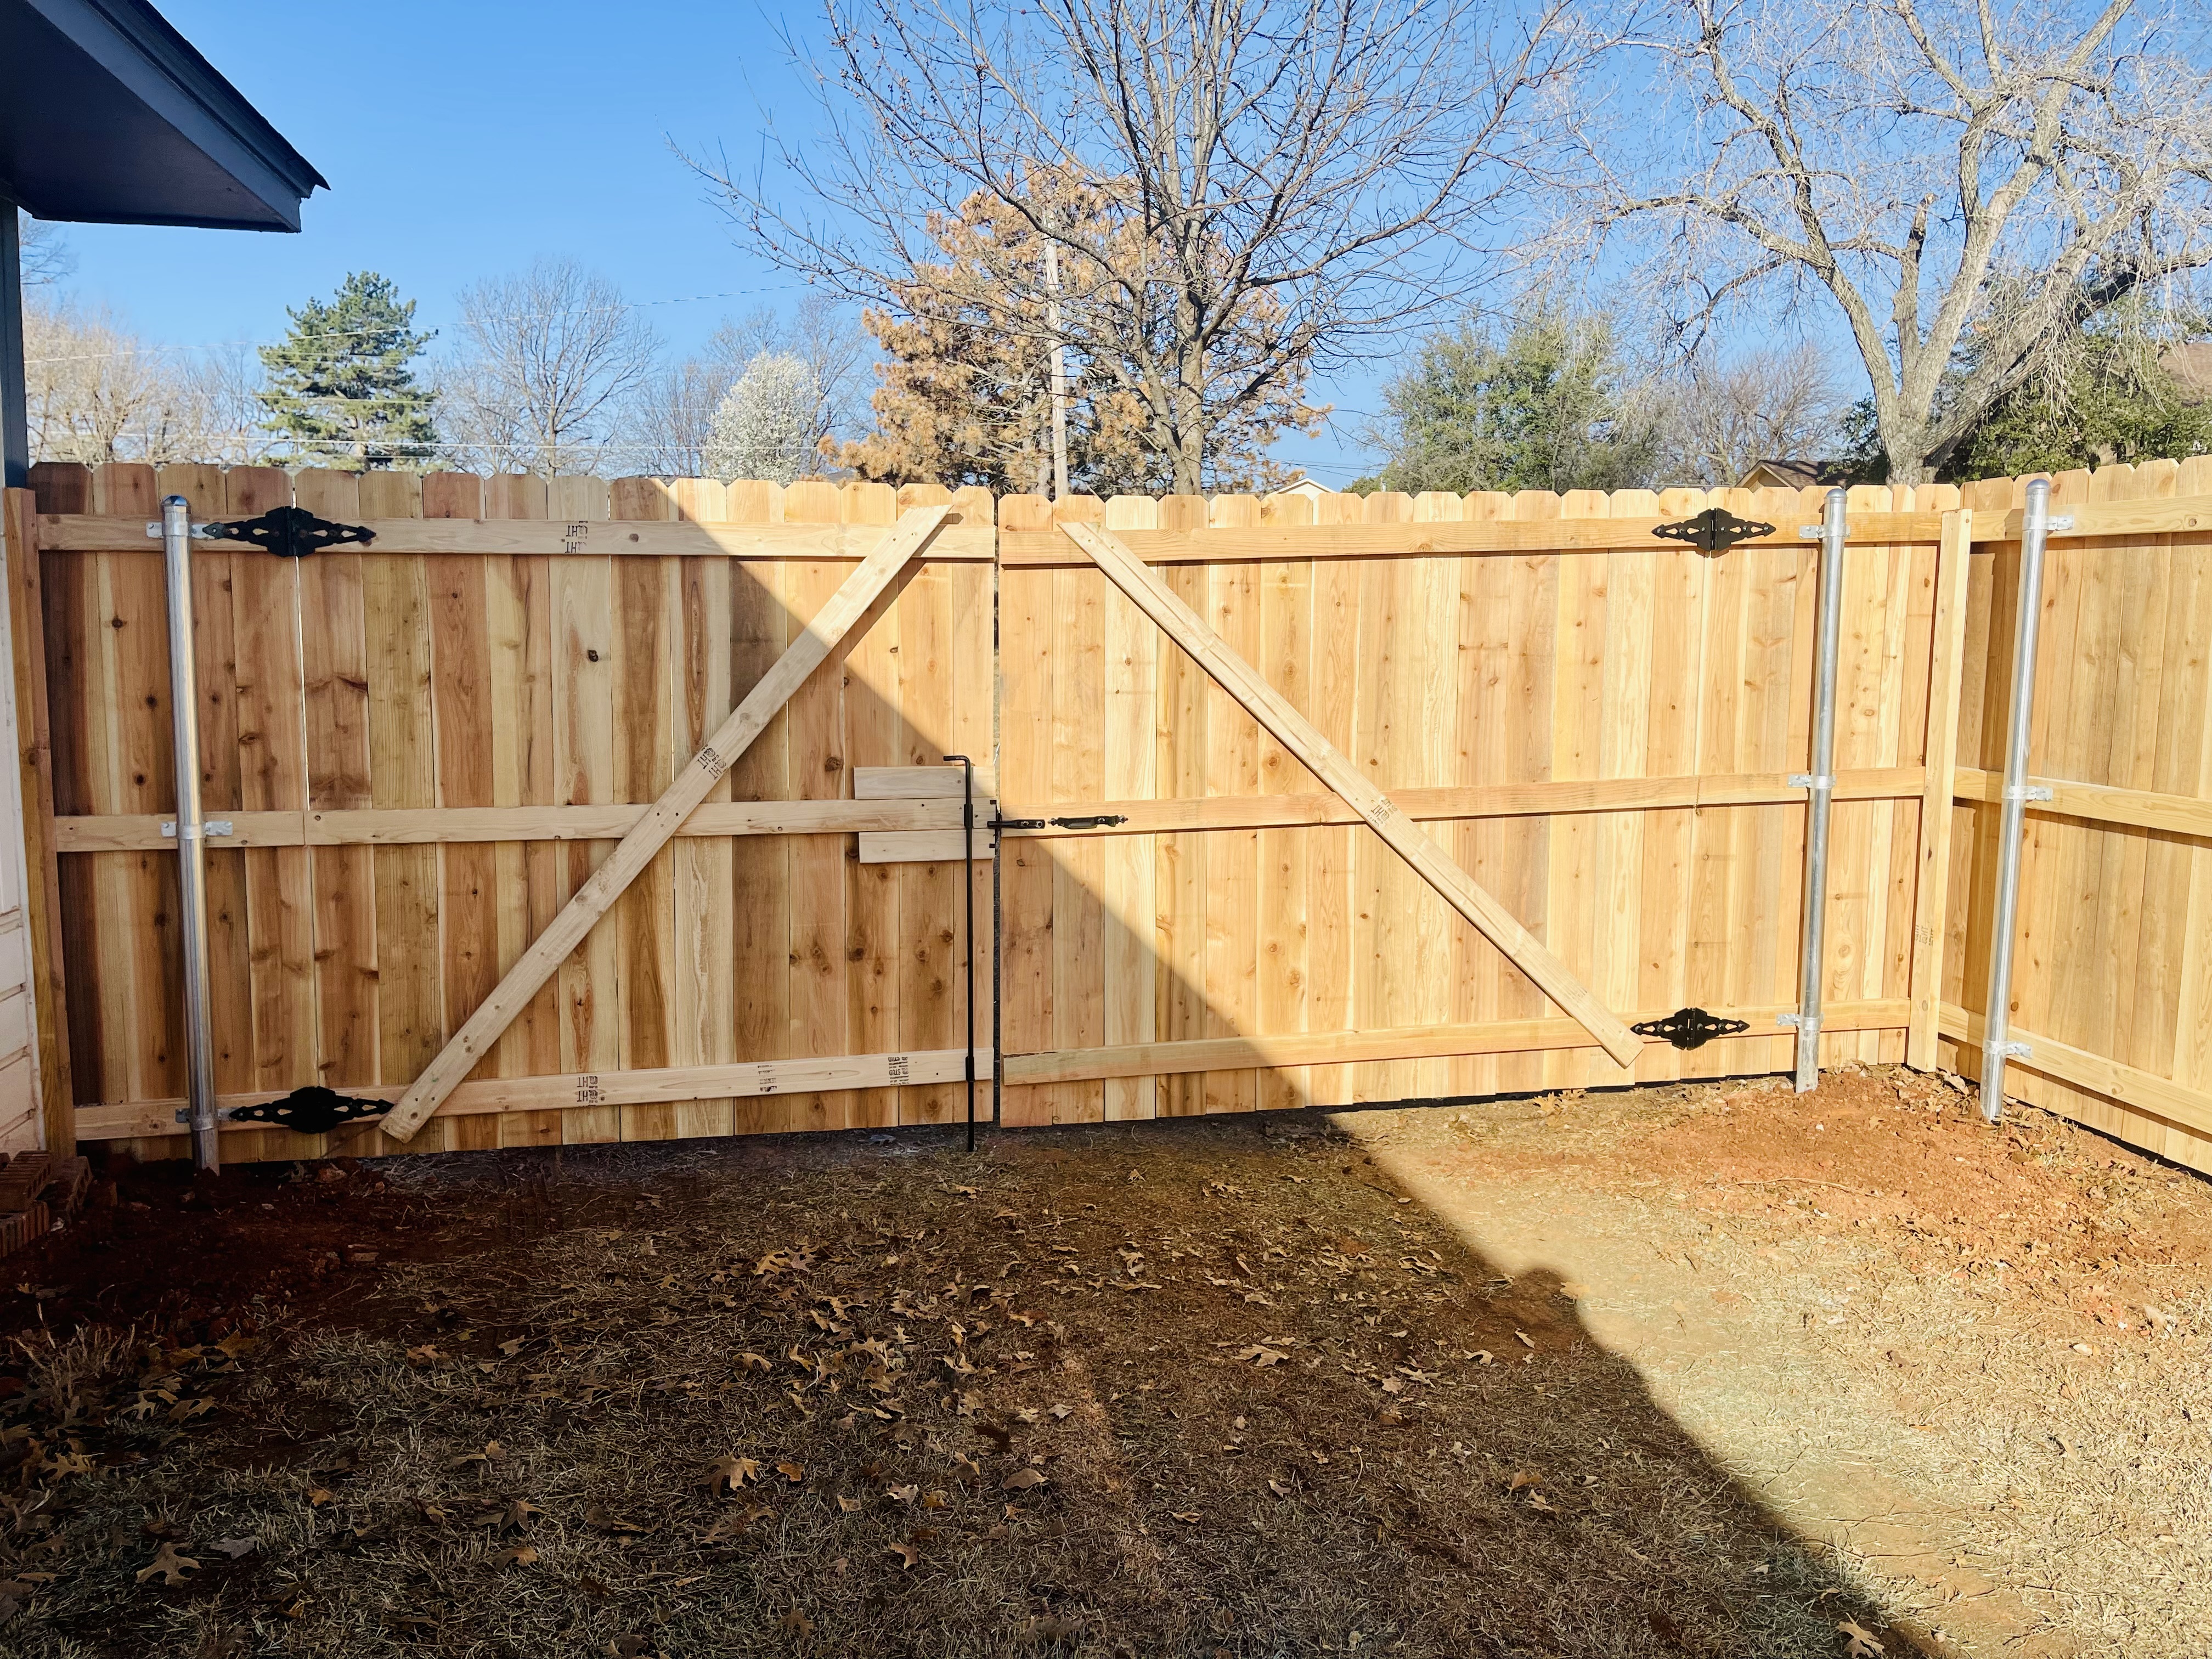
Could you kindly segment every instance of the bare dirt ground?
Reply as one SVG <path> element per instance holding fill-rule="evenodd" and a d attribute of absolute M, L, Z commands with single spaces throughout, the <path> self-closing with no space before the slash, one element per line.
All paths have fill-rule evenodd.
<path fill-rule="evenodd" d="M 1838 1073 L 1804 1100 L 1772 1080 L 1340 1114 L 1290 1114 L 1003 1135 L 969 1158 L 941 1132 L 642 1146 L 237 1172 L 197 1187 L 176 1169 L 123 1170 L 105 1208 L 9 1268 L 0 1306 L 0 1651 L 46 1656 L 922 1655 L 2201 1655 L 2212 1649 L 2211 1188 L 2039 1114 L 1989 1130 L 1942 1080 L 1885 1071 Z"/>

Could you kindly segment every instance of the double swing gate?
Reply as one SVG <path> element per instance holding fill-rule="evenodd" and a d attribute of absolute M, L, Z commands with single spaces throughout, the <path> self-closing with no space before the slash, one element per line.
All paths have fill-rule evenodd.
<path fill-rule="evenodd" d="M 1832 752 L 1818 755 L 1821 491 L 1044 500 L 921 489 L 112 466 L 39 469 L 34 516 L 52 817 L 33 827 L 59 869 L 52 939 L 76 1134 L 176 1154 L 189 1117 L 166 586 L 149 525 L 173 493 L 197 521 L 249 519 L 288 504 L 370 536 L 295 556 L 204 538 L 191 550 L 214 1106 L 228 1159 L 586 1142 L 958 1121 L 974 1057 L 982 1112 L 1017 1126 L 1457 1096 L 1790 1069 L 1809 1010 L 1821 1061 L 1958 1059 L 1981 1036 L 1963 987 L 1988 963 L 1972 921 L 1996 846 L 1987 738 L 1999 716 L 2012 495 L 1967 514 L 1952 489 L 1856 490 L 1835 581 Z M 1802 987 L 1808 826 L 1826 811 L 1819 973 Z M 318 1085 L 372 1117 L 311 1135 L 266 1120 Z M 1680 527 L 1711 507 L 1753 523 L 1749 540 Z M 976 831 L 966 837 L 957 755 L 974 759 Z"/>

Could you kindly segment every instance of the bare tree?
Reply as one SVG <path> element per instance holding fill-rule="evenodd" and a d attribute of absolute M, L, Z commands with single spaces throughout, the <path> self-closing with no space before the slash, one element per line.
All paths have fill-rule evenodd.
<path fill-rule="evenodd" d="M 462 351 L 441 384 L 443 420 L 460 456 L 489 470 L 533 471 L 548 476 L 591 471 L 619 437 L 619 419 L 652 368 L 659 347 L 653 335 L 611 282 L 568 259 L 539 259 L 521 273 L 481 283 L 460 294 Z"/>
<path fill-rule="evenodd" d="M 270 459 L 271 436 L 264 424 L 266 409 L 257 393 L 264 383 L 259 361 L 243 343 L 227 343 L 181 353 L 175 372 L 180 396 L 181 419 L 175 441 L 180 451 L 173 459 L 203 461 L 227 466 L 258 465 Z M 331 465 L 331 453 L 325 452 L 302 456 L 297 465 Z"/>
<path fill-rule="evenodd" d="M 712 436 L 715 414 L 732 380 L 720 363 L 702 356 L 660 365 L 643 380 L 626 426 L 629 441 L 622 464 L 640 471 L 671 477 L 705 477 L 706 451 Z"/>
<path fill-rule="evenodd" d="M 74 273 L 76 256 L 62 237 L 58 226 L 36 219 L 18 209 L 19 260 L 19 281 L 25 289 L 52 285 Z"/>
<path fill-rule="evenodd" d="M 989 269 L 1009 328 L 1040 332 L 1111 375 L 1143 407 L 1149 441 L 1183 491 L 1203 487 L 1210 430 L 1227 416 L 1458 295 L 1475 245 L 1528 175 L 1533 118 L 1580 48 L 1559 25 L 1566 0 L 1502 9 L 1462 0 L 1048 0 L 1031 8 L 981 8 L 971 0 L 823 0 L 835 75 L 818 76 L 806 53 L 791 54 L 823 91 L 823 121 L 805 143 L 770 142 L 779 167 L 754 177 L 700 163 L 762 253 L 846 296 L 903 311 L 927 302 L 930 270 L 946 269 L 932 224 L 1002 204 L 1027 223 L 1023 252 Z M 1072 190 L 1093 193 L 1103 210 L 1078 216 L 1054 211 Z M 972 303 L 964 284 L 943 297 L 949 313 Z"/>
<path fill-rule="evenodd" d="M 1767 349 L 1723 360 L 1703 354 L 1668 385 L 1671 443 L 1666 482 L 1716 488 L 1735 485 L 1763 459 L 1819 459 L 1838 441 L 1839 404 L 1833 371 L 1823 349 L 1810 341 L 1792 347 Z"/>
<path fill-rule="evenodd" d="M 1996 399 L 2078 337 L 2084 324 L 2130 295 L 2187 282 L 2212 259 L 2212 85 L 2203 65 L 2202 14 L 2186 0 L 1672 0 L 1647 41 L 1695 107 L 1675 146 L 1653 141 L 1669 129 L 1643 100 L 1613 145 L 1608 219 L 1653 222 L 1668 243 L 1662 269 L 1687 305 L 1676 319 L 1693 332 L 1730 303 L 1776 282 L 1822 289 L 1839 309 L 1871 380 L 1874 416 L 1895 482 L 1928 478 Z"/>
<path fill-rule="evenodd" d="M 96 464 L 117 460 L 251 465 L 265 453 L 265 435 L 258 428 L 260 409 L 253 396 L 256 372 L 241 347 L 195 352 L 152 344 L 137 336 L 106 308 L 53 300 L 33 294 L 25 302 L 26 402 L 33 455 L 40 459 Z"/>

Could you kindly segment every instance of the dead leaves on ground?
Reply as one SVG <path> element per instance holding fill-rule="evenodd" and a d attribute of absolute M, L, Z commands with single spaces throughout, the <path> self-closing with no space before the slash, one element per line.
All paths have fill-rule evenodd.
<path fill-rule="evenodd" d="M 526 1529 L 532 1517 L 543 1513 L 539 1507 L 519 1498 L 476 1516 L 473 1524 L 488 1527 L 495 1534 Z"/>
<path fill-rule="evenodd" d="M 1084 1627 L 1080 1623 L 1058 1615 L 1047 1614 L 1029 1617 L 1016 1631 L 1016 1639 L 1024 1646 L 1047 1646 L 1076 1641 L 1083 1635 Z"/>
<path fill-rule="evenodd" d="M 757 1481 L 760 1473 L 760 1465 L 757 1461 L 750 1457 L 730 1455 L 716 1460 L 710 1467 L 703 1481 L 711 1493 L 732 1492 Z"/>
<path fill-rule="evenodd" d="M 702 1543 L 719 1543 L 746 1534 L 754 1521 L 765 1519 L 775 1512 L 763 1504 L 756 1504 L 741 1510 L 733 1510 L 720 1516 L 702 1537 Z"/>
<path fill-rule="evenodd" d="M 173 1541 L 164 1541 L 152 1563 L 137 1571 L 136 1581 L 142 1584 L 158 1577 L 165 1586 L 173 1587 L 185 1583 L 186 1574 L 199 1569 L 200 1564 L 197 1559 L 179 1554 Z"/>

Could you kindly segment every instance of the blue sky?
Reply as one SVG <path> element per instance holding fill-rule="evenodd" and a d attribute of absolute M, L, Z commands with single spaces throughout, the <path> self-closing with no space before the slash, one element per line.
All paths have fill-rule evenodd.
<path fill-rule="evenodd" d="M 741 0 L 635 0 L 615 8 L 568 0 L 380 0 L 372 6 L 256 0 L 157 0 L 167 16 L 331 182 L 307 203 L 301 236 L 73 225 L 64 233 L 76 258 L 74 291 L 111 302 L 142 334 L 167 343 L 272 339 L 283 331 L 284 307 L 331 291 L 350 270 L 374 269 L 397 281 L 430 327 L 447 327 L 458 289 L 546 254 L 574 256 L 610 276 L 645 313 L 678 351 L 700 343 L 727 316 L 793 300 L 796 286 L 735 245 L 728 223 L 670 144 L 696 151 L 726 147 L 734 163 L 757 146 L 764 107 L 781 125 L 807 125 L 813 107 L 774 39 L 785 12 Z M 1329 436 L 1285 441 L 1277 457 L 1336 483 L 1367 469 L 1355 443 Z M 1373 400 L 1371 384 L 1318 388 L 1322 399 L 1364 408 Z M 802 29 L 815 14 L 802 8 L 787 15 Z"/>

